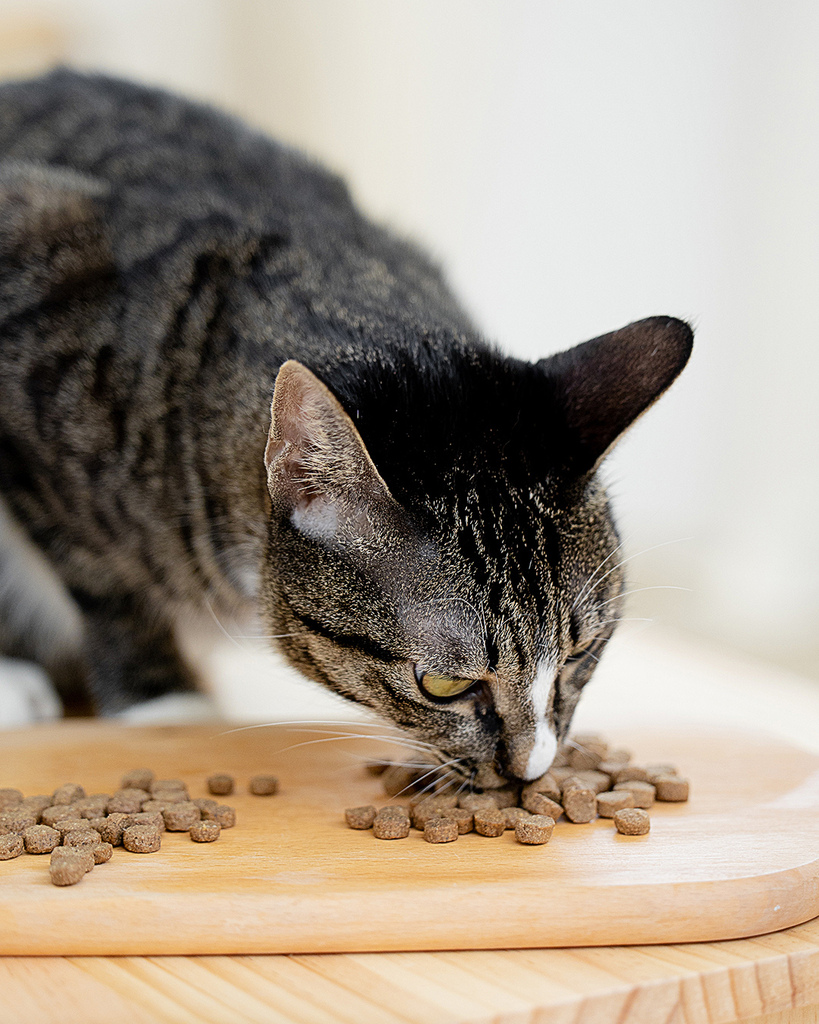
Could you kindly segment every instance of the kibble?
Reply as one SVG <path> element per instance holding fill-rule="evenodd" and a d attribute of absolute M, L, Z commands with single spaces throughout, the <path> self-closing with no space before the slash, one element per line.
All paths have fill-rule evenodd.
<path fill-rule="evenodd" d="M 506 820 L 503 812 L 495 806 L 480 808 L 474 811 L 474 828 L 477 833 L 483 836 L 490 837 L 499 837 L 504 831 L 506 827 Z"/>
<path fill-rule="evenodd" d="M 390 765 L 381 776 L 382 784 L 387 795 L 391 797 L 402 794 L 411 788 L 419 774 L 414 770 L 401 765 Z"/>
<path fill-rule="evenodd" d="M 427 820 L 424 829 L 424 838 L 428 843 L 437 844 L 452 842 L 457 840 L 459 834 L 457 822 L 453 818 L 439 817 L 435 817 Z"/>
<path fill-rule="evenodd" d="M 206 781 L 208 790 L 211 794 L 218 795 L 229 795 L 233 793 L 235 783 L 233 776 L 226 774 L 215 774 L 208 777 Z"/>
<path fill-rule="evenodd" d="M 250 779 L 249 788 L 250 793 L 254 795 L 265 796 L 277 793 L 279 784 L 277 777 L 270 775 L 256 775 Z"/>
<path fill-rule="evenodd" d="M 52 852 L 50 862 L 50 876 L 53 884 L 60 886 L 76 884 L 94 867 L 94 855 L 87 847 L 58 847 Z"/>
<path fill-rule="evenodd" d="M 345 809 L 345 821 L 349 828 L 363 830 L 371 828 L 376 815 L 376 809 L 372 804 L 358 807 Z"/>
<path fill-rule="evenodd" d="M 61 786 L 56 789 L 52 795 L 52 805 L 68 805 L 86 796 L 84 788 L 79 785 L 69 783 Z"/>
<path fill-rule="evenodd" d="M 127 851 L 135 853 L 150 853 L 158 851 L 161 846 L 161 834 L 158 829 L 148 825 L 131 825 L 122 832 L 122 845 Z"/>
<path fill-rule="evenodd" d="M 100 843 L 100 834 L 94 830 L 89 828 L 85 828 L 70 831 L 63 835 L 63 846 L 69 847 L 74 846 L 94 846 Z"/>
<path fill-rule="evenodd" d="M 689 780 L 675 775 L 660 775 L 655 778 L 656 797 L 658 801 L 669 802 L 683 802 L 688 800 L 689 796 Z"/>
<path fill-rule="evenodd" d="M 473 812 L 486 809 L 498 809 L 497 804 L 491 794 L 487 793 L 470 793 L 461 796 L 459 799 L 459 807 Z"/>
<path fill-rule="evenodd" d="M 38 817 L 34 812 L 17 807 L 1 812 L 0 813 L 0 826 L 2 826 L 10 833 L 15 833 L 21 835 L 29 827 L 38 823 Z"/>
<path fill-rule="evenodd" d="M 634 806 L 643 809 L 648 809 L 654 804 L 656 795 L 656 789 L 651 783 L 633 780 L 615 784 L 614 789 L 615 792 L 624 791 L 628 791 L 632 793 L 634 800 Z"/>
<path fill-rule="evenodd" d="M 562 805 L 551 798 L 544 793 L 536 792 L 531 792 L 524 795 L 521 802 L 524 809 L 532 814 L 545 815 L 556 819 L 562 814 L 563 810 Z"/>
<path fill-rule="evenodd" d="M 597 813 L 600 817 L 613 818 L 616 812 L 625 809 L 635 807 L 635 799 L 633 793 L 627 790 L 600 793 L 597 797 Z"/>
<path fill-rule="evenodd" d="M 236 823 L 236 811 L 232 806 L 220 804 L 209 815 L 205 815 L 207 820 L 212 820 L 218 822 L 223 829 L 226 828 L 234 827 Z"/>
<path fill-rule="evenodd" d="M 563 811 L 567 818 L 574 823 L 589 823 L 597 814 L 597 795 L 594 790 L 581 785 L 573 785 L 563 791 Z"/>
<path fill-rule="evenodd" d="M 548 816 L 538 815 L 530 815 L 527 817 L 518 819 L 514 826 L 515 838 L 519 843 L 526 845 L 542 845 L 548 842 L 552 835 L 555 825 L 554 819 Z"/>
<path fill-rule="evenodd" d="M 107 842 L 114 846 L 122 845 L 122 837 L 124 830 L 134 824 L 133 817 L 119 812 L 108 815 L 104 827 L 98 830 L 102 841 Z"/>
<path fill-rule="evenodd" d="M 621 768 L 616 771 L 612 777 L 615 784 L 627 781 L 635 781 L 648 782 L 648 773 L 646 769 L 640 766 L 626 764 Z"/>
<path fill-rule="evenodd" d="M 95 864 L 105 863 L 111 859 L 113 852 L 113 848 L 110 843 L 102 842 L 98 842 L 92 849 Z"/>
<path fill-rule="evenodd" d="M 408 837 L 410 828 L 410 819 L 405 809 L 392 806 L 381 808 L 377 813 L 373 821 L 372 829 L 374 837 L 384 840 L 402 839 Z"/>
<path fill-rule="evenodd" d="M 193 802 L 187 801 L 169 805 L 162 812 L 166 830 L 174 832 L 179 831 L 188 831 L 193 824 L 201 819 L 200 810 Z"/>
<path fill-rule="evenodd" d="M 68 819 L 75 819 L 79 817 L 70 805 L 53 805 L 43 809 L 39 816 L 40 823 L 55 827 L 58 821 Z"/>
<path fill-rule="evenodd" d="M 538 779 L 524 786 L 521 795 L 524 800 L 529 794 L 538 793 L 542 794 L 556 802 L 560 802 L 561 789 L 557 780 L 549 771 Z"/>
<path fill-rule="evenodd" d="M 0 836 L 0 860 L 8 860 L 16 858 L 24 852 L 24 840 L 22 835 L 14 832 L 10 832 Z"/>
<path fill-rule="evenodd" d="M 650 819 L 646 810 L 637 808 L 630 808 L 617 811 L 614 815 L 614 823 L 617 830 L 620 834 L 632 836 L 648 834 L 650 827 Z"/>
<path fill-rule="evenodd" d="M 23 800 L 23 795 L 21 791 L 13 788 L 4 788 L 0 790 L 0 810 L 5 810 L 10 809 L 20 804 Z"/>
<path fill-rule="evenodd" d="M 156 828 L 161 832 L 165 831 L 166 827 L 163 813 L 160 811 L 153 811 L 149 812 L 143 811 L 130 816 L 132 820 L 133 824 L 139 824 L 150 825 Z"/>
<path fill-rule="evenodd" d="M 26 852 L 30 854 L 42 854 L 51 853 L 53 849 L 60 845 L 61 839 L 60 833 L 56 830 L 47 826 L 39 824 L 28 827 L 22 834 Z"/>
<path fill-rule="evenodd" d="M 521 807 L 510 807 L 503 809 L 506 830 L 514 830 L 517 821 L 523 818 L 527 818 L 531 816 L 529 811 Z"/>
<path fill-rule="evenodd" d="M 146 790 L 132 788 L 120 790 L 111 797 L 107 804 L 107 813 L 120 813 L 131 814 L 140 812 L 147 798 Z"/>
<path fill-rule="evenodd" d="M 454 821 L 457 826 L 459 834 L 467 834 L 474 830 L 474 813 L 466 809 L 457 807 L 446 809 L 441 816 Z"/>
<path fill-rule="evenodd" d="M 148 792 L 155 778 L 155 774 L 152 770 L 145 768 L 137 768 L 129 771 L 122 777 L 120 785 L 121 789 L 136 788 Z"/>
<path fill-rule="evenodd" d="M 219 838 L 221 831 L 221 827 L 217 821 L 202 821 L 200 820 L 192 825 L 189 830 L 190 837 L 193 841 L 201 843 L 206 842 L 213 842 Z"/>

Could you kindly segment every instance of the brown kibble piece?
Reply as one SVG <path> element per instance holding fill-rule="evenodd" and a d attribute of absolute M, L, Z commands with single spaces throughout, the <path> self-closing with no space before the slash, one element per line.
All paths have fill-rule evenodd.
<path fill-rule="evenodd" d="M 155 780 L 151 783 L 149 791 L 151 795 L 155 795 L 159 793 L 163 794 L 167 792 L 180 791 L 187 794 L 187 786 L 182 780 L 174 779 L 160 779 Z"/>
<path fill-rule="evenodd" d="M 689 782 L 687 779 L 671 775 L 662 775 L 655 778 L 656 797 L 658 801 L 669 802 L 683 802 L 688 800 L 689 796 Z"/>
<path fill-rule="evenodd" d="M 61 837 L 57 830 L 41 824 L 28 827 L 23 834 L 24 845 L 27 853 L 32 854 L 40 854 L 51 853 L 53 849 L 60 845 Z"/>
<path fill-rule="evenodd" d="M 191 801 L 187 801 L 168 805 L 162 812 L 166 829 L 170 831 L 188 831 L 190 826 L 201 819 L 200 809 Z"/>
<path fill-rule="evenodd" d="M 644 809 L 630 808 L 615 812 L 613 820 L 618 833 L 625 835 L 643 835 L 648 833 L 650 829 L 650 819 L 648 813 Z"/>
<path fill-rule="evenodd" d="M 366 805 L 353 808 L 349 808 L 345 810 L 345 820 L 348 827 L 352 829 L 363 830 L 371 828 L 376 815 L 376 808 L 372 805 Z"/>
<path fill-rule="evenodd" d="M 105 863 L 111 859 L 113 851 L 113 846 L 109 843 L 103 842 L 99 842 L 92 849 L 95 864 Z"/>
<path fill-rule="evenodd" d="M 190 827 L 189 832 L 191 839 L 196 842 L 212 842 L 218 839 L 221 833 L 221 827 L 217 821 L 197 821 Z"/>
<path fill-rule="evenodd" d="M 93 853 L 89 847 L 58 847 L 51 853 L 50 866 L 50 875 L 52 883 L 58 885 L 68 885 L 75 884 L 81 880 L 85 874 L 92 870 L 95 862 Z"/>
<path fill-rule="evenodd" d="M 519 818 L 514 827 L 516 841 L 525 845 L 542 845 L 548 842 L 555 826 L 553 817 L 540 815 L 531 815 L 525 818 Z"/>
<path fill-rule="evenodd" d="M 59 834 L 62 842 L 63 837 L 68 833 L 75 830 L 82 829 L 86 830 L 91 828 L 89 820 L 76 817 L 78 818 L 71 818 L 61 819 L 52 826 Z"/>
<path fill-rule="evenodd" d="M 0 836 L 0 860 L 12 860 L 24 852 L 24 840 L 22 835 L 14 832 L 11 832 Z"/>
<path fill-rule="evenodd" d="M 219 806 L 218 802 L 209 798 L 197 798 L 191 801 L 199 808 L 202 813 L 203 819 L 205 816 L 205 811 L 213 811 Z M 143 810 L 152 810 L 156 809 L 160 811 L 164 809 L 164 805 L 158 806 L 155 808 L 152 806 L 150 807 L 146 804 Z"/>
<path fill-rule="evenodd" d="M 122 846 L 130 852 L 139 853 L 150 853 L 158 851 L 161 845 L 161 833 L 155 828 L 148 825 L 131 825 L 122 832 Z"/>
<path fill-rule="evenodd" d="M 574 823 L 588 823 L 596 816 L 597 810 L 596 800 L 597 796 L 595 790 L 577 785 L 563 790 L 563 811 L 567 818 Z"/>
<path fill-rule="evenodd" d="M 111 794 L 93 794 L 75 801 L 70 805 L 79 817 L 97 817 L 105 814 L 107 804 L 111 797 Z"/>
<path fill-rule="evenodd" d="M 18 805 L 20 809 L 25 809 L 35 814 L 39 817 L 45 808 L 52 806 L 52 799 L 51 795 L 34 795 L 24 798 L 20 804 Z"/>
<path fill-rule="evenodd" d="M 616 812 L 628 808 L 633 808 L 635 804 L 634 796 L 630 790 L 625 790 L 607 792 L 598 794 L 597 799 L 597 812 L 599 816 L 607 818 L 613 818 Z"/>
<path fill-rule="evenodd" d="M 593 789 L 597 794 L 607 791 L 611 784 L 611 778 L 608 774 L 595 770 L 586 770 L 578 772 L 576 776 L 584 787 Z"/>
<path fill-rule="evenodd" d="M 506 825 L 506 820 L 503 811 L 495 807 L 485 807 L 474 810 L 474 829 L 479 834 L 488 837 L 497 837 L 501 835 L 505 829 Z"/>
<path fill-rule="evenodd" d="M 94 846 L 100 843 L 101 838 L 98 832 L 89 828 L 81 828 L 67 832 L 63 836 L 62 845 L 67 847 L 76 846 Z"/>
<path fill-rule="evenodd" d="M 107 806 L 107 813 L 120 813 L 131 814 L 140 812 L 148 797 L 146 791 L 140 789 L 132 788 L 118 791 L 109 800 Z"/>
<path fill-rule="evenodd" d="M 56 789 L 52 795 L 52 805 L 67 805 L 72 803 L 85 797 L 86 793 L 82 786 L 74 784 L 64 784 Z"/>
<path fill-rule="evenodd" d="M 236 811 L 232 806 L 220 804 L 216 808 L 212 813 L 208 820 L 213 820 L 219 823 L 222 829 L 233 827 L 236 823 Z"/>
<path fill-rule="evenodd" d="M 474 812 L 483 809 L 498 809 L 497 804 L 493 796 L 489 793 L 469 793 L 461 796 L 457 802 L 460 807 Z"/>
<path fill-rule="evenodd" d="M 530 817 L 530 812 L 522 807 L 511 807 L 502 809 L 502 813 L 504 814 L 506 830 L 513 830 L 517 821 L 523 818 Z"/>
<path fill-rule="evenodd" d="M 645 765 L 645 769 L 648 776 L 648 780 L 652 785 L 656 777 L 667 775 L 678 776 L 679 772 L 675 766 L 669 763 L 653 763 Z"/>
<path fill-rule="evenodd" d="M 23 795 L 20 790 L 12 788 L 4 788 L 0 790 L 0 811 L 10 809 L 20 804 L 23 800 Z"/>
<path fill-rule="evenodd" d="M 648 782 L 648 771 L 643 767 L 635 765 L 625 765 L 612 775 L 612 780 L 615 784 L 627 781 L 635 781 Z"/>
<path fill-rule="evenodd" d="M 615 784 L 613 791 L 617 792 L 622 791 L 629 791 L 633 794 L 635 807 L 646 809 L 651 807 L 655 801 L 656 793 L 655 787 L 650 783 L 641 782 L 636 780 L 633 780 Z"/>
<path fill-rule="evenodd" d="M 207 787 L 210 793 L 216 795 L 230 795 L 234 789 L 234 777 L 228 774 L 212 774 L 206 781 Z"/>
<path fill-rule="evenodd" d="M 79 816 L 69 805 L 52 805 L 42 810 L 39 816 L 41 823 L 49 826 L 54 827 L 58 821 L 66 819 L 75 819 Z"/>
<path fill-rule="evenodd" d="M 453 801 L 450 795 L 442 796 L 433 795 L 428 796 L 411 806 L 410 816 L 412 824 L 415 828 L 423 831 L 427 820 L 433 817 L 445 816 L 449 811 L 457 809 L 457 800 Z"/>
<path fill-rule="evenodd" d="M 525 810 L 533 814 L 545 815 L 557 819 L 563 812 L 562 805 L 543 793 L 533 792 L 525 795 L 522 799 L 522 805 Z"/>
<path fill-rule="evenodd" d="M 9 833 L 21 835 L 27 828 L 37 824 L 38 816 L 33 812 L 26 809 L 22 809 L 18 806 L 5 811 L 0 812 L 0 825 Z"/>
<path fill-rule="evenodd" d="M 380 776 L 385 793 L 389 796 L 397 796 L 404 793 L 412 788 L 418 776 L 417 771 L 401 765 L 390 765 Z"/>
<path fill-rule="evenodd" d="M 456 823 L 459 834 L 466 834 L 474 830 L 474 813 L 464 808 L 456 808 L 449 808 L 442 812 L 439 816 L 452 820 Z"/>
<path fill-rule="evenodd" d="M 98 829 L 101 840 L 109 843 L 113 846 L 118 846 L 122 844 L 122 835 L 125 829 L 134 824 L 132 816 L 117 812 L 113 814 L 108 815 L 105 826 L 101 829 Z"/>
<path fill-rule="evenodd" d="M 130 816 L 133 824 L 150 825 L 156 828 L 161 832 L 165 831 L 166 827 L 163 813 L 160 811 L 147 812 L 143 811 Z"/>
<path fill-rule="evenodd" d="M 520 798 L 525 799 L 530 793 L 540 793 L 548 797 L 555 802 L 559 802 L 561 794 L 561 788 L 556 778 L 549 771 L 539 778 L 524 786 Z"/>
<path fill-rule="evenodd" d="M 137 768 L 129 771 L 122 777 L 120 787 L 124 789 L 136 788 L 148 792 L 155 778 L 155 774 L 152 770 L 145 768 Z"/>
<path fill-rule="evenodd" d="M 276 776 L 260 774 L 251 778 L 249 784 L 249 790 L 251 794 L 262 796 L 272 795 L 277 793 L 279 784 Z"/>
<path fill-rule="evenodd" d="M 459 833 L 457 822 L 453 818 L 435 817 L 427 820 L 424 829 L 424 839 L 428 842 L 434 844 L 448 843 L 457 840 Z"/>
<path fill-rule="evenodd" d="M 509 785 L 491 790 L 491 795 L 497 807 L 501 809 L 517 805 L 520 798 L 520 787 L 516 785 Z"/>
<path fill-rule="evenodd" d="M 410 824 L 409 816 L 404 808 L 388 806 L 379 810 L 374 819 L 372 829 L 374 836 L 379 839 L 389 840 L 406 838 L 409 834 Z"/>

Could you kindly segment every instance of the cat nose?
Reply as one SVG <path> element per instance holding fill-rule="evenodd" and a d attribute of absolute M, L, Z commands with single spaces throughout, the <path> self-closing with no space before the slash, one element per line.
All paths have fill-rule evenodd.
<path fill-rule="evenodd" d="M 506 759 L 505 772 L 525 782 L 533 781 L 543 775 L 551 766 L 557 751 L 557 738 L 545 718 L 528 728 L 506 739 Z"/>

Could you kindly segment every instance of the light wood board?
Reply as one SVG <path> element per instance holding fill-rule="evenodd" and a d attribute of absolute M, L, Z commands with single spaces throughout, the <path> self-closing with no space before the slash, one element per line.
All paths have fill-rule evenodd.
<path fill-rule="evenodd" d="M 48 882 L 47 859 L 28 855 L 0 864 L 0 954 L 192 954 L 490 948 L 707 941 L 771 932 L 819 915 L 819 757 L 749 736 L 656 735 L 610 737 L 631 746 L 640 760 L 673 760 L 692 780 L 692 799 L 687 805 L 656 805 L 649 837 L 620 838 L 604 820 L 583 826 L 560 821 L 548 846 L 523 848 L 507 833 L 496 840 L 470 835 L 444 846 L 427 845 L 418 832 L 405 841 L 384 842 L 342 825 L 343 807 L 382 799 L 378 781 L 364 774 L 358 757 L 386 749 L 368 741 L 320 742 L 331 738 L 277 727 L 224 734 L 212 726 L 132 729 L 99 722 L 78 722 L 10 732 L 0 736 L 0 786 L 17 786 L 27 793 L 48 792 L 65 781 L 80 781 L 89 792 L 114 789 L 123 770 L 147 764 L 163 776 L 185 778 L 194 795 L 205 795 L 204 779 L 212 770 L 229 771 L 242 780 L 258 772 L 275 772 L 282 780 L 282 793 L 272 798 L 233 796 L 240 823 L 213 845 L 193 844 L 185 834 L 165 835 L 161 853 L 141 856 L 119 850 L 75 887 L 60 889 Z"/>

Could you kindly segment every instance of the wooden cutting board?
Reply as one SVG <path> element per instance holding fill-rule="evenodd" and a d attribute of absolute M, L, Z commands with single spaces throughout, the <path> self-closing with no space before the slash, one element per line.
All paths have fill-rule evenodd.
<path fill-rule="evenodd" d="M 48 858 L 26 855 L 0 864 L 0 954 L 203 954 L 493 948 L 684 942 L 735 938 L 782 929 L 819 915 L 819 757 L 762 738 L 739 735 L 617 735 L 610 740 L 631 747 L 639 761 L 673 761 L 693 782 L 688 805 L 655 805 L 648 837 L 620 837 L 605 819 L 583 826 L 560 821 L 548 846 L 523 847 L 508 832 L 494 840 L 470 834 L 449 845 L 431 846 L 414 830 L 408 840 L 387 842 L 346 828 L 341 817 L 345 806 L 385 802 L 378 780 L 364 772 L 361 758 L 395 750 L 370 740 L 333 740 L 323 733 L 302 733 L 285 726 L 226 733 L 213 726 L 130 728 L 99 722 L 68 722 L 0 734 L 0 787 L 15 786 L 28 794 L 49 792 L 66 781 L 80 782 L 88 792 L 113 791 L 123 770 L 150 766 L 161 776 L 185 779 L 193 796 L 205 795 L 205 777 L 216 770 L 230 772 L 245 784 L 250 775 L 269 771 L 281 777 L 281 792 L 274 797 L 232 796 L 239 823 L 213 844 L 194 844 L 186 834 L 165 834 L 160 853 L 139 856 L 120 849 L 76 886 L 58 889 L 48 880 Z"/>

